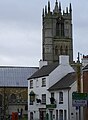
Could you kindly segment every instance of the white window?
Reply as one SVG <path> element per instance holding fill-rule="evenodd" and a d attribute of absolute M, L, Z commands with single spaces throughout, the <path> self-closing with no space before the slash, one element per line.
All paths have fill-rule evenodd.
<path fill-rule="evenodd" d="M 52 92 L 51 95 L 51 97 L 55 98 L 54 97 L 54 92 Z"/>
<path fill-rule="evenodd" d="M 33 88 L 33 80 L 30 80 L 30 88 Z"/>
<path fill-rule="evenodd" d="M 29 95 L 30 95 L 30 105 L 33 105 L 33 103 L 35 100 L 35 94 L 32 90 Z"/>
<path fill-rule="evenodd" d="M 59 104 L 63 104 L 63 92 L 59 92 Z"/>
<path fill-rule="evenodd" d="M 46 78 L 42 78 L 42 87 L 45 87 L 46 85 Z"/>
<path fill-rule="evenodd" d="M 46 104 L 46 94 L 42 94 L 42 104 Z"/>
<path fill-rule="evenodd" d="M 51 94 L 50 103 L 53 104 L 55 103 L 54 95 L 53 91 Z"/>
<path fill-rule="evenodd" d="M 36 87 L 39 87 L 39 82 L 37 78 L 36 81 Z"/>

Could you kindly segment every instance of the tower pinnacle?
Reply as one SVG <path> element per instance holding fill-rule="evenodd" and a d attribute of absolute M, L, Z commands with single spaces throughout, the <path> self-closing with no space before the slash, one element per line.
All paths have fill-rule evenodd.
<path fill-rule="evenodd" d="M 61 14 L 61 3 L 59 1 L 59 11 Z"/>
<path fill-rule="evenodd" d="M 55 4 L 54 13 L 58 13 L 58 4 L 57 0 L 56 0 Z"/>
<path fill-rule="evenodd" d="M 44 7 L 43 9 L 42 15 L 44 18 Z"/>
<path fill-rule="evenodd" d="M 47 14 L 47 6 L 45 6 L 45 14 Z"/>
<path fill-rule="evenodd" d="M 71 4 L 70 2 L 69 11 L 71 14 L 72 10 Z"/>
<path fill-rule="evenodd" d="M 72 18 L 72 7 L 70 2 L 69 10 L 71 18 Z"/>
<path fill-rule="evenodd" d="M 50 1 L 48 1 L 48 12 L 50 12 Z"/>

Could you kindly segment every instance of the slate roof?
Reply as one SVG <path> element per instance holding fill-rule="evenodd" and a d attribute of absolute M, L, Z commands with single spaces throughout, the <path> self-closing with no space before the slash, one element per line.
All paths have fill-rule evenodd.
<path fill-rule="evenodd" d="M 58 63 L 52 63 L 54 64 L 46 65 L 41 68 L 30 77 L 29 76 L 28 80 L 31 79 L 37 78 L 45 76 L 48 76 L 58 65 Z"/>
<path fill-rule="evenodd" d="M 69 73 L 65 76 L 52 86 L 48 89 L 49 91 L 56 90 L 65 89 L 69 89 L 71 84 L 73 84 L 76 80 L 76 73 L 74 72 L 70 73 Z"/>
<path fill-rule="evenodd" d="M 32 75 L 32 74 L 38 70 L 38 68 L 36 67 L 19 67 L 5 66 L 0 66 L 0 87 L 28 87 L 28 83 L 27 78 Z"/>
<path fill-rule="evenodd" d="M 88 65 L 87 65 L 82 69 L 84 70 L 88 69 Z"/>

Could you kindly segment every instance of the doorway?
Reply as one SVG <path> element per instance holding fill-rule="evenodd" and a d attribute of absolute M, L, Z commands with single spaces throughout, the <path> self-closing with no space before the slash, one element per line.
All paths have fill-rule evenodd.
<path fill-rule="evenodd" d="M 39 115 L 40 117 L 39 116 L 40 120 L 46 120 L 46 109 L 42 108 L 40 109 L 39 110 Z"/>
<path fill-rule="evenodd" d="M 49 116 L 50 120 L 53 120 L 53 111 L 51 109 L 49 112 L 50 118 Z"/>

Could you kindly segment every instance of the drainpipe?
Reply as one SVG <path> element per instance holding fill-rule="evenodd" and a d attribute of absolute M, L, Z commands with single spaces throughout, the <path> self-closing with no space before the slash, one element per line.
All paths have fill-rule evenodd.
<path fill-rule="evenodd" d="M 70 105 L 69 102 L 70 104 L 69 99 L 69 89 L 68 91 L 68 120 L 70 120 Z"/>
<path fill-rule="evenodd" d="M 80 53 L 78 51 L 78 55 L 77 68 L 77 92 L 80 93 L 81 93 L 81 69 L 80 58 L 79 60 Z M 79 105 L 79 120 L 81 120 L 81 109 Z"/>

